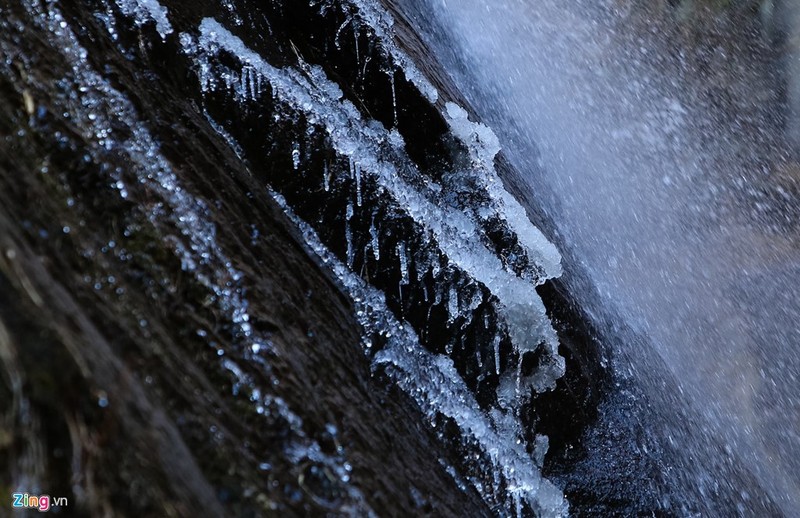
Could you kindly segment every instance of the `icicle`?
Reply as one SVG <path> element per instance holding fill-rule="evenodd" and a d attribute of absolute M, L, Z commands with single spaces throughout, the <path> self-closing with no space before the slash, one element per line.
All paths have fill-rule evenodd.
<path fill-rule="evenodd" d="M 421 283 L 427 272 L 429 267 L 427 257 L 424 251 L 420 251 L 418 250 L 414 258 L 414 264 L 415 278 L 417 283 Z"/>
<path fill-rule="evenodd" d="M 408 264 L 408 258 L 406 252 L 405 243 L 401 241 L 397 245 L 397 251 L 400 263 L 401 275 L 401 285 L 409 285 Z"/>
<path fill-rule="evenodd" d="M 398 126 L 397 101 L 396 94 L 395 75 L 393 70 L 389 72 L 391 81 L 392 99 L 393 109 L 394 123 L 394 127 Z"/>
<path fill-rule="evenodd" d="M 380 260 L 380 249 L 379 236 L 378 231 L 375 225 L 374 214 L 369 231 L 371 236 L 371 246 L 375 260 L 378 261 Z"/>
<path fill-rule="evenodd" d="M 323 166 L 323 186 L 325 191 L 328 192 L 330 191 L 330 183 L 329 172 L 327 162 L 325 162 Z"/>
<path fill-rule="evenodd" d="M 348 203 L 347 207 L 345 229 L 347 248 L 347 263 L 348 267 L 352 269 L 354 262 L 354 256 L 353 239 L 352 232 L 350 226 L 350 221 L 353 215 L 353 208 L 352 203 Z"/>
<path fill-rule="evenodd" d="M 500 336 L 495 334 L 493 341 L 494 352 L 495 366 L 495 372 L 498 376 L 500 373 Z"/>
<path fill-rule="evenodd" d="M 451 285 L 448 298 L 448 308 L 449 316 L 448 323 L 453 323 L 459 314 L 458 295 L 455 286 Z"/>
<path fill-rule="evenodd" d="M 352 22 L 352 17 L 348 17 L 342 24 L 337 31 L 334 41 L 337 50 L 341 50 L 340 39 L 341 34 L 342 32 L 348 24 Z"/>
<path fill-rule="evenodd" d="M 255 70 L 248 66 L 246 69 L 247 73 L 247 78 L 246 89 L 249 101 L 252 101 L 256 99 L 255 78 L 257 74 Z"/>
<path fill-rule="evenodd" d="M 259 98 L 262 92 L 262 77 L 260 73 L 256 72 L 253 79 L 254 81 L 254 86 L 255 96 Z"/>
<path fill-rule="evenodd" d="M 202 93 L 205 94 L 212 90 L 215 85 L 214 80 L 214 76 L 211 72 L 211 65 L 206 61 L 204 60 L 200 62 L 200 72 L 199 72 L 201 88 Z"/>
<path fill-rule="evenodd" d="M 239 98 L 240 102 L 245 102 L 249 101 L 248 80 L 248 69 L 245 65 L 241 70 L 237 87 L 236 96 Z"/>
<path fill-rule="evenodd" d="M 293 166 L 294 170 L 298 170 L 300 162 L 300 151 L 298 142 L 293 144 L 292 156 Z"/>
<path fill-rule="evenodd" d="M 253 101 L 256 97 L 253 85 L 253 81 L 255 73 L 255 71 L 249 66 L 245 68 L 246 78 L 245 88 L 245 92 L 249 101 Z"/>
<path fill-rule="evenodd" d="M 235 94 L 235 90 L 233 87 L 234 79 L 233 81 L 232 75 L 228 69 L 226 69 L 226 72 L 222 73 L 221 76 L 223 80 L 225 87 L 226 91 L 231 92 Z"/>
<path fill-rule="evenodd" d="M 360 63 L 359 39 L 359 33 L 357 25 L 354 25 L 354 29 L 353 31 L 355 43 L 356 63 Z"/>
<path fill-rule="evenodd" d="M 356 161 L 355 165 L 355 169 L 354 173 L 355 175 L 356 189 L 356 194 L 357 206 L 361 207 L 362 203 L 361 177 L 361 171 L 360 166 Z"/>

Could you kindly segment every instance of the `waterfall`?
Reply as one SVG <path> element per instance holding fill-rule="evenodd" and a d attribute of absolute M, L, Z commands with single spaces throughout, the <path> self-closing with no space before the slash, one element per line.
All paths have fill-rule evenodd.
<path fill-rule="evenodd" d="M 635 372 L 642 385 L 661 386 L 660 380 L 675 379 L 679 390 L 702 418 L 702 424 L 685 424 L 696 435 L 712 434 L 754 474 L 788 514 L 796 514 L 800 503 L 800 480 L 794 459 L 800 451 L 797 344 L 798 284 L 797 197 L 786 135 L 775 121 L 778 85 L 765 57 L 771 52 L 760 36 L 758 16 L 745 17 L 741 12 L 673 11 L 667 6 L 638 7 L 632 3 L 494 2 L 468 0 L 461 2 L 405 1 L 402 8 L 478 111 L 497 132 L 505 152 L 532 191 L 525 202 L 544 211 L 557 243 L 567 253 L 566 281 L 595 316 L 610 338 L 624 325 L 650 344 L 659 359 L 656 363 L 617 336 L 612 347 L 620 354 L 616 372 Z M 788 103 L 792 106 L 794 73 L 789 69 Z M 727 484 L 724 473 L 707 475 L 716 484 Z M 655 406 L 663 398 L 650 388 Z M 577 282 L 588 277 L 589 288 Z"/>

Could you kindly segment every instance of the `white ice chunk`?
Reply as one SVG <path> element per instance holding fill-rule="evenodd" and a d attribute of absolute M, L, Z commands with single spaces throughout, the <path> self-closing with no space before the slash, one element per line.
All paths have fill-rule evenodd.
<path fill-rule="evenodd" d="M 494 167 L 494 158 L 501 151 L 500 141 L 491 129 L 483 124 L 470 121 L 466 110 L 454 103 L 447 102 L 445 116 L 453 134 L 463 142 L 469 151 L 475 168 L 482 174 L 481 183 L 488 193 L 530 257 L 544 269 L 546 279 L 560 276 L 562 272 L 560 254 L 553 244 L 532 224 L 521 204 L 506 190 Z"/>
<path fill-rule="evenodd" d="M 126 16 L 133 17 L 137 25 L 142 25 L 152 20 L 155 24 L 158 32 L 163 40 L 168 35 L 172 33 L 173 29 L 169 21 L 167 8 L 163 6 L 156 0 L 117 0 L 117 3 L 121 10 Z"/>

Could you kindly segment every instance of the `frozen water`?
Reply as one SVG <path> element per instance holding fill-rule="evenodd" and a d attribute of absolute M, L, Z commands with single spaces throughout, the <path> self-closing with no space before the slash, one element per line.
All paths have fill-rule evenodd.
<path fill-rule="evenodd" d="M 390 14 L 377 2 L 369 0 L 352 0 L 351 4 L 359 7 L 358 15 L 364 24 L 374 31 L 376 37 L 381 43 L 385 51 L 392 56 L 400 70 L 411 83 L 415 85 L 424 96 L 434 105 L 438 99 L 438 92 L 425 75 L 420 72 L 414 62 L 395 44 L 392 29 L 394 21 Z"/>
<path fill-rule="evenodd" d="M 521 241 L 529 255 L 544 269 L 544 279 L 561 276 L 561 257 L 555 246 L 546 239 L 539 229 L 532 225 L 523 207 L 504 187 L 494 167 L 494 159 L 501 149 L 499 140 L 493 131 L 484 124 L 469 121 L 467 111 L 452 102 L 447 102 L 445 114 L 453 134 L 467 146 L 473 161 L 473 169 L 464 172 L 478 177 L 480 186 L 486 190 L 495 204 L 500 207 L 499 211 Z"/>
<path fill-rule="evenodd" d="M 322 68 L 300 64 L 304 70 L 279 69 L 272 66 L 216 21 L 207 18 L 202 21 L 196 45 L 190 36 L 181 38 L 188 53 L 196 56 L 204 88 L 211 88 L 218 80 L 209 59 L 217 52 L 225 50 L 236 56 L 263 81 L 270 84 L 277 98 L 301 110 L 324 127 L 335 149 L 351 160 L 351 176 L 368 175 L 398 201 L 407 213 L 429 233 L 451 262 L 487 287 L 499 299 L 512 341 L 519 351 L 533 350 L 542 345 L 554 359 L 536 383 L 539 390 L 551 387 L 563 373 L 564 364 L 557 352 L 558 340 L 546 314 L 544 306 L 532 283 L 505 269 L 501 261 L 482 241 L 475 220 L 460 210 L 436 205 L 426 192 L 420 191 L 403 178 L 396 164 L 421 176 L 403 149 L 393 147 L 397 140 L 379 124 L 365 122 L 354 105 L 343 97 L 341 89 L 327 78 Z M 543 273 L 538 282 L 560 272 L 558 254 L 528 220 L 527 226 L 519 219 L 514 219 L 515 225 L 524 228 L 533 258 L 542 258 Z M 224 84 L 233 85 L 232 93 L 243 103 L 251 99 L 244 90 L 235 86 L 242 71 L 219 68 L 219 74 Z M 491 180 L 496 186 L 489 192 L 513 210 L 523 211 L 507 194 L 502 194 L 502 187 L 497 180 Z M 491 151 L 480 151 L 474 146 L 477 157 L 485 158 Z M 394 158 L 393 162 L 386 159 L 387 149 Z M 465 133 L 465 124 L 463 120 L 457 126 Z M 493 173 L 493 167 L 484 167 L 486 174 Z M 488 130 L 479 128 L 485 137 Z"/>
<path fill-rule="evenodd" d="M 566 515 L 568 506 L 561 492 L 541 475 L 536 463 L 524 449 L 519 422 L 511 415 L 496 410 L 491 419 L 482 411 L 454 367 L 450 358 L 430 353 L 422 347 L 410 324 L 397 320 L 386 305 L 383 293 L 369 286 L 347 266 L 341 263 L 321 242 L 313 229 L 297 217 L 279 194 L 273 192 L 273 196 L 304 234 L 305 242 L 327 267 L 331 268 L 356 305 L 356 314 L 364 330 L 365 340 L 377 334 L 388 338 L 388 344 L 373 357 L 374 368 L 385 369 L 405 392 L 412 396 L 426 413 L 432 424 L 436 423 L 440 414 L 452 419 L 463 433 L 462 441 L 467 445 L 474 441 L 490 466 L 493 485 L 487 486 L 473 479 L 476 489 L 488 499 L 498 499 L 503 502 L 505 493 L 511 502 L 524 502 L 542 516 Z M 537 440 L 538 455 L 542 455 L 545 439 L 541 438 Z M 365 353 L 372 354 L 372 343 L 365 342 Z"/>
<path fill-rule="evenodd" d="M 117 4 L 125 15 L 133 17 L 138 25 L 142 25 L 150 21 L 155 23 L 157 31 L 161 35 L 162 39 L 174 31 L 169 21 L 167 8 L 163 6 L 156 0 L 116 0 Z"/>

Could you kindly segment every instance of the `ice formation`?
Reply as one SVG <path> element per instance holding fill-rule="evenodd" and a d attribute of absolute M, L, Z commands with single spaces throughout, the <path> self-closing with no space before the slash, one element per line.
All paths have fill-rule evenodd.
<path fill-rule="evenodd" d="M 336 276 L 355 302 L 356 315 L 365 332 L 365 338 L 377 333 L 388 338 L 388 344 L 372 358 L 375 369 L 385 369 L 400 387 L 412 396 L 426 413 L 432 424 L 436 423 L 441 415 L 455 422 L 461 431 L 464 446 L 475 444 L 484 461 L 488 463 L 495 476 L 490 479 L 494 482 L 488 488 L 475 476 L 471 480 L 480 493 L 491 502 L 505 491 L 517 507 L 524 502 L 540 516 L 565 515 L 569 507 L 559 489 L 540 475 L 541 460 L 538 464 L 526 452 L 513 416 L 497 411 L 490 416 L 483 412 L 447 356 L 433 354 L 420 347 L 418 336 L 408 324 L 397 320 L 386 305 L 384 294 L 368 285 L 364 280 L 355 274 L 322 244 L 313 228 L 295 215 L 282 197 L 273 191 L 273 196 L 302 231 L 307 245 Z M 372 343 L 364 341 L 365 353 L 372 354 Z M 547 446 L 539 446 L 538 453 L 543 456 Z M 546 438 L 539 436 L 537 443 L 546 444 Z"/>
<path fill-rule="evenodd" d="M 168 10 L 156 0 L 118 0 L 117 4 L 125 15 L 133 17 L 138 25 L 142 25 L 150 21 L 154 22 L 157 30 L 163 39 L 168 35 L 172 33 L 173 29 L 168 18 Z"/>
<path fill-rule="evenodd" d="M 335 275 L 355 305 L 356 316 L 363 329 L 364 349 L 375 369 L 384 372 L 416 401 L 434 428 L 444 420 L 454 423 L 460 431 L 459 446 L 481 460 L 462 467 L 469 482 L 490 502 L 520 516 L 523 507 L 542 515 L 564 515 L 568 507 L 561 492 L 540 474 L 547 438 L 538 439 L 528 453 L 517 414 L 532 392 L 551 389 L 564 370 L 564 360 L 557 354 L 558 341 L 535 286 L 561 273 L 559 254 L 528 219 L 524 210 L 505 189 L 492 163 L 500 147 L 497 137 L 484 125 L 470 121 L 465 110 L 449 102 L 442 114 L 453 136 L 464 144 L 470 161 L 438 182 L 408 156 L 402 134 L 364 115 L 319 65 L 306 63 L 298 54 L 297 66 L 275 67 L 214 18 L 204 18 L 196 30 L 174 35 L 166 9 L 154 0 L 120 0 L 117 7 L 139 25 L 153 22 L 161 38 L 176 37 L 184 53 L 193 60 L 201 91 L 207 96 L 223 94 L 241 106 L 255 107 L 266 96 L 290 117 L 301 116 L 307 121 L 309 134 L 320 133 L 345 168 L 329 162 L 312 176 L 336 208 L 343 244 L 341 253 L 332 252 L 332 236 L 322 236 L 314 221 L 303 221 L 277 183 L 270 192 L 301 230 L 308 246 Z M 261 356 L 270 350 L 269 342 L 252 329 L 241 274 L 218 246 L 206 205 L 180 184 L 129 102 L 90 69 L 85 60 L 85 51 L 72 41 L 81 83 L 92 85 L 117 104 L 109 112 L 116 113 L 135 130 L 125 143 L 133 162 L 141 165 L 141 181 L 168 210 L 182 234 L 173 244 L 185 271 L 197 277 L 214 295 L 215 302 L 231 315 L 247 345 L 244 359 L 261 362 L 268 369 Z M 437 103 L 438 92 L 393 41 L 391 16 L 373 2 L 358 0 L 336 4 L 353 10 L 347 22 L 368 28 L 395 67 L 387 71 L 392 81 L 392 102 L 397 120 L 396 68 L 431 103 Z M 486 333 L 485 343 L 469 354 L 479 369 L 478 380 L 490 375 L 498 379 L 494 403 L 479 403 L 453 358 L 463 350 L 470 326 Z M 402 314 L 409 305 L 422 306 L 430 316 L 443 307 L 447 314 L 442 327 L 449 337 L 446 343 L 431 343 L 430 331 L 419 317 L 413 324 Z M 393 291 L 371 285 L 362 270 L 368 256 L 397 279 Z M 204 117 L 241 159 L 248 152 L 229 126 L 202 107 Z M 295 178 L 311 172 L 307 166 L 308 143 L 300 139 L 284 155 Z M 233 358 L 221 357 L 222 366 L 244 387 L 251 383 Z M 524 354 L 541 350 L 539 366 L 525 379 L 520 372 Z M 453 187 L 471 189 L 477 201 L 465 204 L 450 195 Z M 490 228 L 501 228 L 512 237 L 507 244 L 491 241 Z M 301 436 L 302 454 L 313 458 L 319 447 Z M 344 478 L 340 459 L 318 459 Z M 280 403 L 255 396 L 253 405 L 280 407 Z M 406 238 L 395 235 L 401 223 L 414 231 Z M 352 502 L 364 502 L 356 488 L 348 485 Z M 96 123 L 99 134 L 111 126 L 99 116 Z M 113 178 L 123 196 L 127 187 L 122 179 Z M 321 10 L 334 8 L 332 2 L 316 2 Z M 90 90 L 85 96 L 89 105 L 93 103 Z"/>
<path fill-rule="evenodd" d="M 307 65 L 304 70 L 275 68 L 250 49 L 237 37 L 213 19 L 205 18 L 201 24 L 196 48 L 189 43 L 185 48 L 188 53 L 196 53 L 204 89 L 210 89 L 221 81 L 241 103 L 253 100 L 243 75 L 256 77 L 256 83 L 268 83 L 277 98 L 302 110 L 307 117 L 323 126 L 338 153 L 357 161 L 361 172 L 370 176 L 396 199 L 401 201 L 404 208 L 436 241 L 449 260 L 488 288 L 499 300 L 505 311 L 505 316 L 513 342 L 522 350 L 534 350 L 542 341 L 553 356 L 557 356 L 557 339 L 533 284 L 506 270 L 498 257 L 483 244 L 475 221 L 461 211 L 438 206 L 401 176 L 395 162 L 382 159 L 386 148 L 408 169 L 417 170 L 403 150 L 393 146 L 394 140 L 382 126 L 365 123 L 355 106 L 344 98 L 339 86 L 327 79 L 321 68 Z M 528 221 L 526 230 L 529 246 L 544 261 L 545 277 L 560 274 L 558 253 Z M 243 65 L 239 71 L 219 67 L 219 75 L 215 75 L 209 58 L 222 49 L 239 58 Z M 501 187 L 496 179 L 489 178 L 488 183 L 496 184 L 489 192 L 511 209 L 523 210 L 519 206 L 508 203 L 510 196 L 500 194 Z M 551 379 L 544 379 L 538 384 L 540 389 L 550 386 L 563 371 L 563 363 L 556 362 Z M 473 146 L 476 157 L 484 160 L 491 153 Z M 468 138 L 461 123 L 451 122 Z M 186 45 L 190 38 L 182 38 Z"/>
<path fill-rule="evenodd" d="M 464 444 L 475 444 L 488 463 L 494 485 L 490 492 L 477 477 L 473 480 L 484 495 L 501 502 L 524 502 L 531 508 L 557 514 L 565 510 L 563 495 L 541 476 L 533 460 L 512 437 L 521 435 L 513 415 L 527 390 L 546 391 L 563 373 L 563 360 L 557 353 L 558 341 L 534 286 L 560 273 L 560 257 L 554 248 L 528 220 L 522 208 L 504 189 L 492 164 L 499 147 L 497 139 L 487 127 L 469 121 L 464 111 L 449 103 L 446 116 L 454 135 L 465 143 L 473 163 L 463 174 L 477 179 L 477 188 L 488 194 L 488 202 L 480 207 L 456 207 L 439 197 L 442 187 L 418 180 L 426 177 L 405 152 L 402 139 L 374 121 L 367 120 L 320 67 L 300 61 L 297 67 L 275 68 L 215 19 L 205 18 L 195 34 L 181 34 L 184 51 L 195 59 L 202 89 L 207 92 L 227 92 L 240 104 L 257 103 L 263 92 L 270 91 L 274 101 L 297 111 L 322 130 L 333 149 L 350 163 L 343 172 L 325 167 L 323 178 L 325 193 L 342 183 L 343 173 L 354 191 L 344 210 L 346 252 L 342 258 L 331 253 L 312 228 L 294 214 L 290 205 L 277 191 L 274 195 L 303 230 L 309 246 L 332 268 L 357 306 L 357 313 L 365 331 L 366 350 L 374 351 L 371 337 L 377 334 L 386 341 L 373 360 L 412 395 L 433 420 L 438 413 L 452 419 L 462 431 Z M 449 358 L 429 353 L 420 343 L 417 330 L 395 317 L 382 295 L 353 272 L 358 243 L 364 242 L 377 260 L 388 253 L 380 248 L 381 228 L 390 227 L 392 221 L 376 221 L 373 212 L 367 234 L 362 240 L 354 235 L 354 217 L 368 208 L 362 206 L 368 184 L 373 191 L 386 194 L 419 228 L 424 241 L 441 252 L 449 265 L 463 272 L 486 289 L 503 319 L 489 345 L 493 350 L 493 371 L 503 377 L 497 396 L 499 406 L 490 420 L 472 396 Z M 485 217 L 499 217 L 514 231 L 531 263 L 520 276 L 487 246 L 483 226 Z M 441 271 L 441 263 L 409 249 L 401 240 L 392 252 L 399 279 L 398 293 L 402 300 L 405 287 L 429 272 Z M 507 333 L 519 356 L 543 346 L 547 359 L 530 377 L 521 380 L 517 367 L 501 373 L 500 345 L 502 333 Z M 448 324 L 472 319 L 483 298 L 459 292 L 452 284 L 443 296 L 437 288 L 432 306 L 444 301 L 449 315 Z M 220 63 L 222 53 L 237 58 L 239 68 Z M 449 341 L 444 350 L 451 355 L 455 345 Z M 293 166 L 298 167 L 299 156 L 293 152 Z"/>

